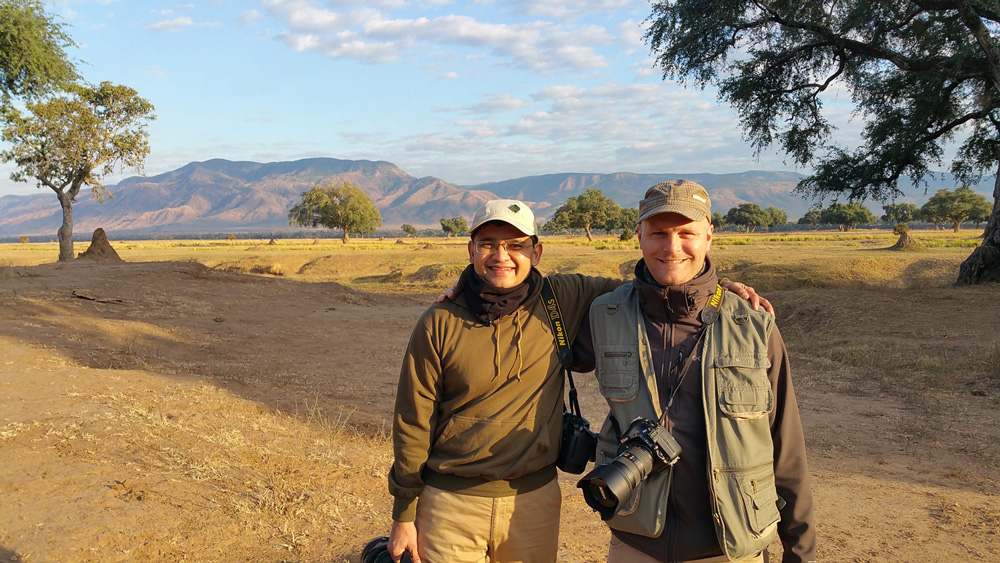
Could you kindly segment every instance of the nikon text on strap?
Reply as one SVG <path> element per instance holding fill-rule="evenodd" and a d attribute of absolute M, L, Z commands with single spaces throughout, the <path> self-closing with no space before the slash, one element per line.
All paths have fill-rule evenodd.
<path fill-rule="evenodd" d="M 573 379 L 570 371 L 573 361 L 573 356 L 560 307 L 548 279 L 543 277 L 542 294 L 548 318 L 557 348 L 559 359 L 569 383 L 570 389 L 569 393 L 570 411 L 578 416 L 581 412 Z"/>

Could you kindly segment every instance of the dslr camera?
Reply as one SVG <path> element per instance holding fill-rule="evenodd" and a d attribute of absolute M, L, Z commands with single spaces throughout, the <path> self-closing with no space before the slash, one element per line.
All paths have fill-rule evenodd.
<path fill-rule="evenodd" d="M 560 451 L 557 458 L 556 465 L 562 471 L 573 474 L 581 474 L 589 461 L 594 461 L 597 442 L 597 435 L 590 430 L 589 422 L 579 414 L 567 410 L 563 416 L 563 428 Z"/>
<path fill-rule="evenodd" d="M 681 453 L 681 447 L 667 430 L 655 422 L 639 416 L 630 425 L 620 439 L 619 454 L 608 463 L 596 467 L 578 482 L 578 488 L 582 489 L 587 504 L 601 515 L 602 520 L 608 521 L 619 512 L 628 500 L 636 486 L 651 473 L 665 470 L 677 462 Z"/>

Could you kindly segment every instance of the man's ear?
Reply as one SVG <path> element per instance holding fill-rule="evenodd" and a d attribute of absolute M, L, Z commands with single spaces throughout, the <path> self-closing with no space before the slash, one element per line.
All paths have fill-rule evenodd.
<path fill-rule="evenodd" d="M 474 261 L 474 241 L 470 240 L 468 243 L 469 261 L 471 265 Z"/>
<path fill-rule="evenodd" d="M 532 266 L 536 266 L 539 264 L 543 251 L 543 246 L 541 242 L 535 244 L 533 248 L 532 260 L 531 261 Z"/>

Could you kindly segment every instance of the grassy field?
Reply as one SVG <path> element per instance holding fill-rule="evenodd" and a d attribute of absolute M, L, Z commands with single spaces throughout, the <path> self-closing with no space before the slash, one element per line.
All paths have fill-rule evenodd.
<path fill-rule="evenodd" d="M 873 287 L 902 288 L 920 286 L 944 287 L 952 283 L 960 263 L 980 241 L 981 230 L 912 232 L 925 247 L 922 251 L 905 253 L 888 250 L 898 237 L 886 229 L 843 233 L 717 233 L 711 255 L 722 274 L 769 291 L 810 287 Z M 466 238 L 408 238 L 404 239 L 355 239 L 346 244 L 334 239 L 135 241 L 111 241 L 121 258 L 128 262 L 193 261 L 219 270 L 277 276 L 304 281 L 332 281 L 367 291 L 425 293 L 447 288 L 467 263 Z M 557 272 L 620 277 L 622 265 L 639 256 L 637 240 L 622 242 L 616 237 L 598 237 L 591 243 L 580 237 L 552 236 L 543 238 L 545 249 L 541 269 L 547 273 Z M 0 266 L 25 266 L 53 262 L 58 254 L 58 243 L 0 243 Z M 90 243 L 76 243 L 76 253 L 84 252 Z"/>
<path fill-rule="evenodd" d="M 0 512 L 0 561 L 283 561 L 355 563 L 362 542 L 389 529 L 389 503 L 384 476 L 391 459 L 388 432 L 398 368 L 410 330 L 431 297 L 452 284 L 467 263 L 466 238 L 411 239 L 210 241 L 110 241 L 127 264 L 53 264 L 59 252 L 56 243 L 0 243 L 0 491 L 7 509 Z M 915 231 L 925 249 L 906 253 L 888 250 L 898 238 L 889 231 L 718 234 L 711 255 L 724 276 L 751 284 L 778 306 L 777 322 L 791 355 L 817 499 L 821 559 L 835 561 L 1000 560 L 1000 516 L 995 485 L 1000 476 L 1000 308 L 996 285 L 956 288 L 951 283 L 982 232 Z M 640 254 L 635 240 L 545 237 L 541 270 L 619 277 Z M 560 561 L 604 561 L 607 530 L 580 499 L 573 477 L 564 475 Z M 584 411 L 594 422 L 605 407 L 592 377 L 578 379 Z"/>

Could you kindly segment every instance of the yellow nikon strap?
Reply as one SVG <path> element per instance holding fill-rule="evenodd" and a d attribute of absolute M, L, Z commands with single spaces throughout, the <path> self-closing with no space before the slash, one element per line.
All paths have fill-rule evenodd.
<path fill-rule="evenodd" d="M 547 315 L 553 334 L 559 358 L 570 387 L 569 394 L 570 412 L 579 416 L 581 415 L 577 391 L 570 370 L 573 363 L 573 356 L 560 307 L 547 277 L 543 277 L 542 295 Z"/>

